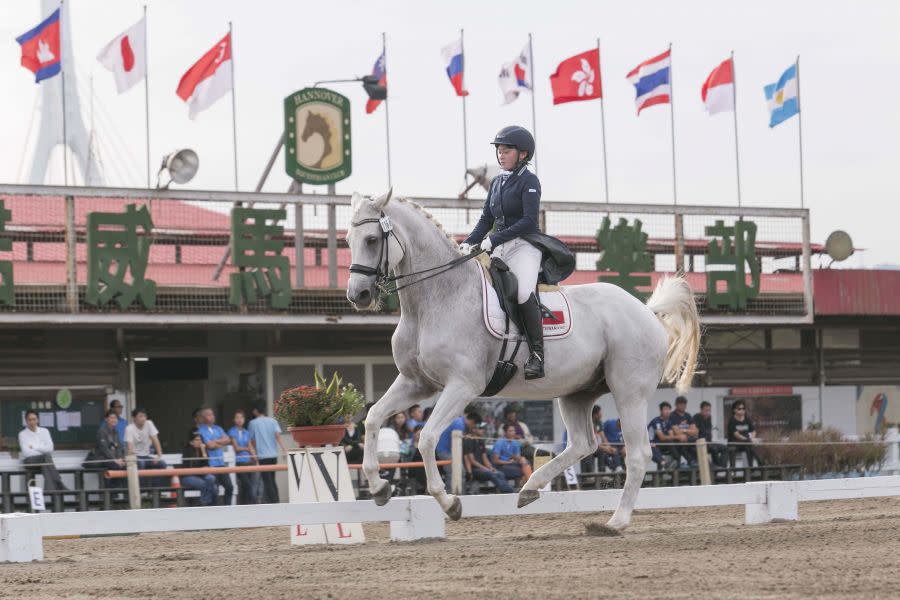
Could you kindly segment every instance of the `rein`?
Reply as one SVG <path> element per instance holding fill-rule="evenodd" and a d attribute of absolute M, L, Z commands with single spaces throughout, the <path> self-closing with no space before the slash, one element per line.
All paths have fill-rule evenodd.
<path fill-rule="evenodd" d="M 403 245 L 393 230 L 393 226 L 389 218 L 382 211 L 380 218 L 369 218 L 350 223 L 353 228 L 368 223 L 378 223 L 382 231 L 382 243 L 376 267 L 352 263 L 349 268 L 350 273 L 356 273 L 376 277 L 376 286 L 382 294 L 390 295 L 411 286 L 447 272 L 485 252 L 481 250 L 454 259 L 441 265 L 403 275 L 389 276 L 389 237 L 394 236 L 404 253 Z M 424 274 L 431 273 L 427 276 L 398 286 L 400 280 Z"/>

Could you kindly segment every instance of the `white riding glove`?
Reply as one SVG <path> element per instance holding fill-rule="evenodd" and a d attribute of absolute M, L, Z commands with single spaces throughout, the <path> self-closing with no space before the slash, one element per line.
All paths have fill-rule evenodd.
<path fill-rule="evenodd" d="M 470 254 L 472 249 L 472 245 L 467 243 L 462 243 L 459 247 L 459 251 L 462 255 L 466 255 Z"/>
<path fill-rule="evenodd" d="M 480 246 L 481 250 L 488 252 L 492 250 L 493 246 L 491 241 L 489 237 L 486 237 L 483 241 Z"/>

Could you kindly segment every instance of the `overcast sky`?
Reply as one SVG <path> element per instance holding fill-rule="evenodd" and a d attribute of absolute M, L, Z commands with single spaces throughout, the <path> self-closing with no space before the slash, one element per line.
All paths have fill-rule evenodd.
<path fill-rule="evenodd" d="M 870 249 L 852 264 L 900 263 L 896 240 L 900 177 L 900 116 L 895 99 L 900 96 L 900 2 L 761 1 L 733 2 L 700 1 L 588 2 L 522 0 L 515 2 L 330 1 L 313 3 L 293 1 L 149 0 L 151 163 L 173 148 L 190 147 L 198 152 L 202 167 L 191 188 L 232 189 L 231 98 L 227 96 L 192 122 L 175 89 L 182 74 L 227 31 L 228 20 L 234 21 L 234 50 L 241 189 L 252 190 L 282 130 L 283 97 L 318 80 L 366 75 L 381 50 L 381 31 L 388 32 L 393 187 L 404 195 L 454 196 L 462 186 L 461 106 L 445 75 L 439 50 L 465 28 L 469 161 L 472 166 L 494 160 L 488 143 L 498 128 L 511 123 L 531 124 L 530 97 L 504 107 L 496 78 L 502 63 L 512 60 L 533 33 L 537 108 L 538 168 L 545 200 L 598 201 L 604 199 L 599 101 L 552 105 L 548 76 L 562 59 L 590 48 L 601 38 L 611 202 L 668 203 L 673 200 L 668 106 L 653 107 L 635 117 L 634 92 L 624 75 L 638 63 L 661 52 L 672 42 L 679 204 L 736 204 L 733 122 L 730 113 L 707 117 L 700 99 L 700 87 L 710 70 L 735 50 L 743 199 L 746 205 L 799 207 L 797 118 L 770 130 L 762 86 L 775 80 L 800 54 L 807 206 L 812 210 L 812 240 L 822 242 L 832 229 L 847 229 L 857 246 Z M 144 185 L 144 93 L 141 85 L 118 97 L 112 77 L 94 59 L 101 47 L 141 17 L 143 2 L 132 0 L 70 0 L 71 24 L 84 116 L 88 120 L 89 78 L 94 74 L 95 124 L 104 148 L 121 147 L 104 156 L 111 185 Z M 13 39 L 41 21 L 39 0 L 0 3 L 0 182 L 16 182 L 38 89 L 30 72 L 19 66 L 19 48 Z M 386 187 L 383 106 L 373 115 L 364 114 L 365 93 L 355 85 L 334 87 L 352 99 L 353 176 L 338 185 L 338 192 L 378 193 Z M 289 183 L 280 158 L 264 190 L 285 191 Z"/>

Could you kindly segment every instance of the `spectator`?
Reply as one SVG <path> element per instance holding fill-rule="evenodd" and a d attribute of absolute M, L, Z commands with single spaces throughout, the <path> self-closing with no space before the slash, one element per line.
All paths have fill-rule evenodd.
<path fill-rule="evenodd" d="M 688 463 L 689 467 L 697 467 L 696 452 L 696 442 L 699 432 L 690 414 L 686 412 L 687 400 L 685 396 L 677 396 L 675 404 L 675 409 L 671 414 L 669 418 L 669 423 L 672 429 L 672 434 L 676 441 L 684 445 L 674 446 Z"/>
<path fill-rule="evenodd" d="M 191 425 L 188 432 L 188 439 L 192 436 L 193 432 L 199 430 L 201 423 L 200 414 L 203 407 L 197 407 L 192 412 L 192 418 Z"/>
<path fill-rule="evenodd" d="M 674 446 L 666 445 L 675 441 L 675 436 L 673 435 L 669 419 L 671 412 L 671 404 L 665 401 L 659 404 L 660 415 L 652 419 L 648 426 L 648 431 L 651 443 L 652 459 L 657 465 L 658 469 L 678 466 L 680 455 Z"/>
<path fill-rule="evenodd" d="M 621 427 L 621 421 L 618 419 L 612 419 L 605 421 L 603 426 L 603 430 L 608 444 L 612 446 L 617 452 L 620 463 L 623 462 L 626 453 L 626 449 L 624 445 L 624 440 Z"/>
<path fill-rule="evenodd" d="M 224 448 L 231 444 L 231 439 L 220 426 L 216 425 L 214 411 L 209 407 L 202 407 L 200 411 L 200 418 L 201 424 L 198 429 L 205 445 L 209 467 L 226 467 L 224 459 Z M 232 504 L 234 489 L 230 474 L 222 473 L 216 473 L 215 477 L 217 484 L 224 488 L 223 504 L 227 506 Z"/>
<path fill-rule="evenodd" d="M 742 452 L 746 455 L 747 466 L 753 466 L 754 458 L 758 466 L 762 466 L 763 462 L 756 453 L 753 447 L 756 437 L 755 427 L 747 415 L 746 406 L 744 400 L 737 400 L 732 406 L 732 416 L 727 426 L 729 444 L 728 451 L 731 468 L 735 467 L 735 455 Z"/>
<path fill-rule="evenodd" d="M 467 480 L 473 483 L 482 482 L 492 482 L 497 490 L 502 493 L 512 493 L 513 489 L 509 484 L 507 480 L 492 464 L 487 454 L 484 439 L 484 429 L 485 425 L 481 420 L 480 415 L 475 412 L 471 412 L 466 415 L 465 423 L 466 427 L 463 443 L 464 466 Z"/>
<path fill-rule="evenodd" d="M 346 415 L 344 419 L 345 427 L 345 431 L 341 443 L 344 447 L 346 454 L 348 464 L 361 464 L 364 453 L 364 444 L 362 436 L 363 427 L 353 422 L 352 415 Z"/>
<path fill-rule="evenodd" d="M 522 455 L 522 444 L 517 438 L 517 430 L 514 423 L 508 423 L 504 430 L 505 437 L 496 441 L 492 449 L 492 461 L 499 469 L 507 479 L 528 479 L 531 475 L 532 471 L 530 463 Z"/>
<path fill-rule="evenodd" d="M 725 447 L 720 444 L 712 444 L 711 404 L 706 401 L 702 401 L 700 405 L 700 412 L 694 415 L 693 419 L 698 431 L 698 438 L 704 438 L 707 443 L 709 453 L 712 460 L 713 464 L 720 466 L 726 466 L 725 453 Z"/>
<path fill-rule="evenodd" d="M 410 475 L 410 480 L 415 483 L 416 488 L 412 491 L 415 494 L 427 491 L 427 480 L 426 473 L 424 468 L 415 468 L 409 469 Z M 424 426 L 418 424 L 413 431 L 413 442 L 414 452 L 412 456 L 412 462 L 423 462 L 423 458 L 418 448 L 419 441 L 421 432 Z"/>
<path fill-rule="evenodd" d="M 120 400 L 114 399 L 110 402 L 109 409 L 114 410 L 117 417 L 117 426 L 116 426 L 120 441 L 124 447 L 125 441 L 125 433 L 127 425 L 127 418 L 123 415 L 124 407 Z"/>
<path fill-rule="evenodd" d="M 211 474 L 204 475 L 190 475 L 179 478 L 184 489 L 200 490 L 200 503 L 204 506 L 210 506 L 215 504 L 218 494 L 218 485 L 215 477 Z M 183 460 L 182 467 L 203 467 L 208 466 L 205 444 L 199 431 L 194 431 L 182 452 Z"/>
<path fill-rule="evenodd" d="M 399 462 L 401 455 L 401 448 L 402 442 L 399 434 L 397 430 L 393 425 L 394 420 L 393 417 L 379 429 L 377 444 L 377 454 L 379 463 L 395 463 Z"/>
<path fill-rule="evenodd" d="M 125 443 L 127 454 L 136 456 L 138 469 L 165 469 L 167 465 L 162 458 L 162 451 L 158 436 L 159 432 L 152 420 L 149 420 L 145 409 L 137 408 L 132 411 L 133 422 L 127 425 L 125 432 Z M 162 487 L 165 478 L 151 478 L 149 482 L 151 486 Z M 151 445 L 155 452 L 151 456 Z M 146 484 L 142 480 L 142 485 Z"/>
<path fill-rule="evenodd" d="M 391 425 L 397 433 L 400 440 L 400 460 L 403 462 L 409 462 L 413 453 L 412 442 L 413 440 L 412 431 L 407 428 L 407 417 L 405 413 L 401 412 L 394 415 L 391 420 Z"/>
<path fill-rule="evenodd" d="M 429 419 L 433 411 L 433 407 L 428 407 L 424 409 L 423 414 L 423 425 L 425 422 L 426 424 Z"/>
<path fill-rule="evenodd" d="M 120 441 L 117 424 L 118 418 L 115 409 L 111 408 L 105 412 L 105 421 L 98 429 L 94 452 L 95 458 L 101 462 L 94 463 L 94 468 L 108 470 L 121 469 L 125 467 L 125 451 L 124 444 Z M 122 477 L 115 481 L 124 485 L 125 481 Z"/>
<path fill-rule="evenodd" d="M 412 434 L 417 426 L 426 424 L 425 423 L 424 411 L 419 404 L 415 404 L 408 410 L 409 416 L 406 424 L 409 431 Z"/>
<path fill-rule="evenodd" d="M 281 452 L 286 454 L 286 449 L 281 438 L 281 428 L 276 420 L 266 415 L 264 404 L 253 408 L 254 419 L 250 422 L 248 427 L 255 445 L 259 465 L 277 465 L 280 447 Z M 274 471 L 261 472 L 263 491 L 262 500 L 266 503 L 279 503 L 279 496 Z"/>
<path fill-rule="evenodd" d="M 27 470 L 40 470 L 44 480 L 44 490 L 49 491 L 59 490 L 68 491 L 55 467 L 51 454 L 54 450 L 54 445 L 48 429 L 38 426 L 39 416 L 37 411 L 30 409 L 25 412 L 26 427 L 18 435 L 18 442 L 23 463 Z M 29 468 L 29 464 L 34 466 Z"/>
<path fill-rule="evenodd" d="M 246 413 L 240 409 L 235 412 L 233 419 L 234 426 L 227 432 L 234 446 L 236 466 L 251 466 L 257 462 L 254 444 L 250 432 L 244 427 L 246 420 Z M 259 474 L 255 472 L 236 473 L 238 485 L 238 504 L 242 505 L 258 503 L 257 489 L 259 485 Z"/>
<path fill-rule="evenodd" d="M 443 431 L 436 445 L 436 454 L 438 460 L 451 460 L 452 444 L 452 431 L 458 431 L 465 432 L 465 421 L 464 417 L 458 417 L 452 421 L 450 425 Z"/>

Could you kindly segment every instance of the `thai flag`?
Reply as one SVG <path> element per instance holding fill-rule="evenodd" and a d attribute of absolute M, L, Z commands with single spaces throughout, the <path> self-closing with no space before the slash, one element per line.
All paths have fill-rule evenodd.
<path fill-rule="evenodd" d="M 636 106 L 638 115 L 644 109 L 654 105 L 670 103 L 670 73 L 671 63 L 670 58 L 671 48 L 665 52 L 640 64 L 627 74 L 628 81 L 634 85 L 636 90 Z"/>
<path fill-rule="evenodd" d="M 464 57 L 463 52 L 462 39 L 460 38 L 450 44 L 442 48 L 442 54 L 449 79 L 455 90 L 457 96 L 467 96 L 469 92 L 464 89 Z"/>
<path fill-rule="evenodd" d="M 36 83 L 59 74 L 61 69 L 60 18 L 60 10 L 56 9 L 52 14 L 34 28 L 16 38 L 21 47 L 21 65 L 34 73 Z"/>
<path fill-rule="evenodd" d="M 375 63 L 372 70 L 372 76 L 378 80 L 378 85 L 387 88 L 384 50 Z M 370 114 L 375 111 L 382 101 L 380 100 L 368 99 L 366 106 L 366 113 Z"/>

